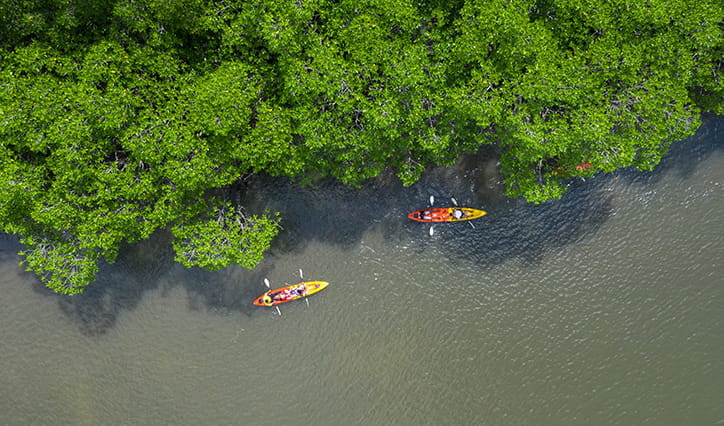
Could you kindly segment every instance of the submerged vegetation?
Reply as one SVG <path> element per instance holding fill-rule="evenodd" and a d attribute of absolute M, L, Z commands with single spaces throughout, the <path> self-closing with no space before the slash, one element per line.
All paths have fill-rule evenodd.
<path fill-rule="evenodd" d="M 22 236 L 25 264 L 51 288 L 65 294 L 77 293 L 94 280 L 101 258 L 113 263 L 121 244 L 145 239 L 157 229 L 171 229 L 178 262 L 216 270 L 232 263 L 251 268 L 258 263 L 279 228 L 279 216 L 248 213 L 235 202 L 234 185 L 247 175 L 261 172 L 303 180 L 330 175 L 351 186 L 391 168 L 405 184 L 413 184 L 428 164 L 451 165 L 462 154 L 490 144 L 501 148 L 501 169 L 509 195 L 539 202 L 563 195 L 565 178 L 632 166 L 645 170 L 655 166 L 671 143 L 695 132 L 702 109 L 722 113 L 722 3 L 718 0 L 456 0 L 452 1 L 324 0 L 102 0 L 4 0 L 0 6 L 0 230 Z"/>

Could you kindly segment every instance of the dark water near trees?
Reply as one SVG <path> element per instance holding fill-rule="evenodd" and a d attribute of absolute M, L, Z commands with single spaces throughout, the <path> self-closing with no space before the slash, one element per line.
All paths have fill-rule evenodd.
<path fill-rule="evenodd" d="M 284 229 L 266 260 L 252 272 L 234 266 L 214 273 L 175 265 L 166 234 L 124 249 L 116 264 L 103 266 L 99 281 L 84 294 L 71 298 L 52 294 L 18 266 L 17 241 L 10 236 L 0 239 L 0 283 L 4 302 L 0 308 L 0 390 L 0 416 L 3 424 L 511 424 L 715 424 L 724 422 L 724 334 L 724 217 L 724 119 L 708 118 L 695 137 L 675 144 L 660 166 L 651 174 L 628 170 L 571 183 L 571 192 L 561 200 L 536 206 L 503 197 L 494 159 L 471 155 L 452 168 L 431 170 L 417 185 L 404 189 L 393 177 L 381 178 L 356 191 L 325 180 L 304 189 L 278 178 L 250 182 L 249 211 L 281 211 Z M 278 285 L 296 281 L 301 267 L 306 278 L 331 281 L 330 287 L 308 301 L 282 305 L 282 316 L 250 304 L 264 289 L 265 276 Z M 442 207 L 453 195 L 461 205 L 486 209 L 490 214 L 471 224 L 437 225 L 431 237 L 427 226 L 407 220 L 403 214 L 425 206 L 431 193 Z"/>

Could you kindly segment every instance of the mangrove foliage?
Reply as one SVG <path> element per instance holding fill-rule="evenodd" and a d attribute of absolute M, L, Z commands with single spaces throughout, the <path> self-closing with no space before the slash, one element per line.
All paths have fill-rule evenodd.
<path fill-rule="evenodd" d="M 407 185 L 414 183 L 428 165 L 452 165 L 461 155 L 491 144 L 501 151 L 500 167 L 509 195 L 537 202 L 562 196 L 566 179 L 632 166 L 647 171 L 656 165 L 671 143 L 695 132 L 703 110 L 722 114 L 722 0 L 267 0 L 0 0 L 0 201 L 0 231 L 21 236 L 25 265 L 56 291 L 74 295 L 95 279 L 100 261 L 114 262 L 121 244 L 143 240 L 159 229 L 171 230 L 176 259 L 184 265 L 216 269 L 235 263 L 250 268 L 258 263 L 279 229 L 280 218 L 272 212 L 248 212 L 236 202 L 233 189 L 246 175 L 260 173 L 303 180 L 329 176 L 352 186 L 390 169 Z"/>

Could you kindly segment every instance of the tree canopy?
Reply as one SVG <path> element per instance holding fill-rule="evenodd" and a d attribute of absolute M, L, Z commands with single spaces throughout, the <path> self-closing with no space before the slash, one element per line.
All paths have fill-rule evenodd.
<path fill-rule="evenodd" d="M 722 113 L 722 27 L 724 8 L 718 0 L 455 0 L 451 1 L 323 0 L 103 0 L 1 0 L 0 35 L 0 230 L 22 236 L 26 266 L 56 291 L 74 295 L 94 280 L 101 259 L 113 262 L 122 243 L 142 240 L 158 229 L 171 229 L 178 262 L 215 269 L 234 263 L 250 268 L 257 264 L 279 228 L 279 217 L 273 213 L 249 214 L 235 202 L 234 184 L 247 175 L 261 172 L 304 180 L 329 175 L 351 186 L 391 168 L 406 185 L 415 182 L 427 165 L 451 165 L 462 154 L 493 144 L 502 150 L 501 167 L 508 193 L 536 203 L 563 195 L 566 178 L 633 166 L 646 171 L 656 165 L 672 141 L 683 139 L 697 130 L 702 109 Z"/>

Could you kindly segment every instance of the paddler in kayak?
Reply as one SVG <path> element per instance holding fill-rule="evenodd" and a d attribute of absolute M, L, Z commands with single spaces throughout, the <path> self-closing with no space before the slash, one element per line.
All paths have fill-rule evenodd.
<path fill-rule="evenodd" d="M 288 299 L 292 299 L 296 297 L 303 297 L 306 293 L 306 287 L 302 284 L 292 288 L 287 288 L 276 294 L 276 300 L 283 301 Z M 266 306 L 271 306 L 272 298 L 267 295 L 263 300 Z M 267 297 L 269 297 L 269 301 L 267 303 Z"/>
<path fill-rule="evenodd" d="M 454 209 L 453 212 L 453 217 L 456 219 L 460 219 L 464 216 L 464 212 L 462 210 L 458 209 Z"/>
<path fill-rule="evenodd" d="M 272 297 L 267 293 L 266 292 L 262 300 L 265 306 L 272 306 Z"/>

